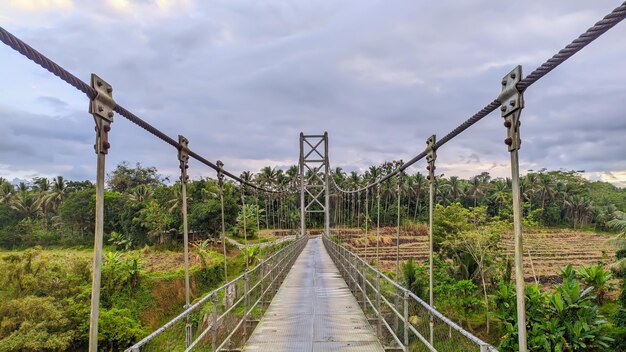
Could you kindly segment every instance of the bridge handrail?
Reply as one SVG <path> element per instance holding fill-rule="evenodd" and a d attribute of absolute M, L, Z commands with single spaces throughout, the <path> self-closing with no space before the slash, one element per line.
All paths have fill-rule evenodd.
<path fill-rule="evenodd" d="M 308 240 L 308 236 L 300 236 L 300 237 L 259 263 L 258 265 L 215 289 L 190 306 L 181 313 L 165 324 L 132 346 L 125 350 L 125 352 L 136 352 L 156 337 L 194 312 L 209 300 L 216 297 L 220 291 L 224 291 L 236 284 L 245 280 L 246 278 L 262 269 L 266 263 L 270 263 L 278 258 L 278 263 L 274 264 L 269 271 L 261 275 L 261 280 L 248 289 L 250 292 L 257 288 L 264 279 L 278 271 L 282 273 L 291 266 L 289 265 L 276 265 L 282 264 L 286 261 L 289 262 L 295 259 Z M 226 315 L 230 312 L 248 296 L 246 291 L 246 295 L 239 298 L 229 307 L 211 324 L 202 333 L 186 350 L 190 350 L 197 344 L 216 323 L 224 320 Z M 263 297 L 269 290 L 271 286 L 281 275 L 274 275 L 270 285 L 263 291 L 261 296 L 256 300 L 252 308 L 246 308 L 244 317 L 241 320 L 220 346 L 227 342 L 227 341 L 245 320 L 247 313 L 259 303 Z"/>
<path fill-rule="evenodd" d="M 378 310 L 367 296 L 363 285 L 359 283 L 359 278 L 363 279 L 367 286 L 376 291 L 376 288 L 359 268 L 345 257 L 345 254 L 357 260 L 357 263 L 368 269 L 387 282 L 393 287 L 418 303 L 428 312 L 456 331 L 479 347 L 481 352 L 497 352 L 496 348 L 478 338 L 445 316 L 435 308 L 431 306 L 419 297 L 409 290 L 402 286 L 374 267 L 346 247 L 336 242 L 329 237 L 324 235 L 323 237 L 324 243 L 328 248 L 329 244 L 335 254 L 339 254 L 338 248 L 345 253 L 342 258 L 338 258 L 337 255 L 331 255 L 332 259 L 343 259 L 347 262 L 349 267 L 354 270 L 358 278 L 355 278 L 351 273 L 346 271 L 345 265 L 341 263 L 345 273 L 354 283 L 358 287 L 357 291 L 362 293 L 364 297 L 364 301 L 367 301 L 377 316 L 381 316 Z M 437 351 L 409 322 L 405 322 L 412 333 L 417 336 L 424 345 L 431 351 Z M 391 302 L 381 295 L 380 297 L 391 310 L 399 319 L 404 320 L 404 316 L 395 308 Z M 387 329 L 391 334 L 395 341 L 402 345 L 400 339 L 383 317 L 383 322 Z"/>

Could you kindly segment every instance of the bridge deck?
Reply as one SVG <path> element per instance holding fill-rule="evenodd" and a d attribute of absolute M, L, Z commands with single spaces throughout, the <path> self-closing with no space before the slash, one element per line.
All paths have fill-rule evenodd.
<path fill-rule="evenodd" d="M 385 352 L 366 318 L 323 245 L 321 238 L 311 238 L 303 251 L 295 262 L 264 316 L 249 339 L 243 350 L 248 352 L 265 351 L 308 351 L 312 352 L 325 351 L 366 351 Z"/>

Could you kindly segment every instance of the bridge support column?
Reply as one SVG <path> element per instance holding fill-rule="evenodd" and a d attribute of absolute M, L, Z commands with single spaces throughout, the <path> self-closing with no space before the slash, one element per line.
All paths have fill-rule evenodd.
<path fill-rule="evenodd" d="M 519 159 L 518 152 L 521 144 L 520 131 L 520 115 L 524 105 L 523 94 L 517 89 L 517 85 L 520 81 L 522 77 L 522 66 L 518 66 L 502 79 L 502 91 L 498 99 L 501 104 L 502 117 L 504 118 L 504 125 L 507 129 L 507 137 L 504 142 L 508 147 L 511 159 L 512 188 L 514 228 L 515 256 L 516 289 L 517 307 L 517 317 L 519 348 L 519 352 L 527 352 L 526 312 L 525 309 L 525 284 L 523 268 L 523 250 L 522 217 L 521 200 L 519 176 Z"/>
<path fill-rule="evenodd" d="M 429 305 L 434 308 L 434 269 L 433 248 L 434 244 L 433 229 L 434 207 L 434 192 L 435 170 L 436 169 L 435 162 L 437 157 L 436 150 L 436 135 L 433 135 L 427 139 L 427 148 L 428 152 L 427 157 L 428 167 L 427 165 L 429 186 Z M 429 321 L 429 341 L 432 346 L 434 342 L 434 318 L 432 314 L 430 314 Z"/>
<path fill-rule="evenodd" d="M 301 184 L 300 185 L 300 199 L 301 233 L 303 236 L 306 232 L 306 226 L 305 217 L 307 213 L 324 213 L 324 233 L 327 237 L 330 233 L 329 200 L 329 178 L 328 143 L 328 133 L 326 132 L 322 135 L 310 135 L 300 134 L 300 148 L 299 167 Z"/>
<path fill-rule="evenodd" d="M 94 147 L 97 157 L 96 194 L 93 270 L 90 315 L 89 342 L 89 352 L 96 352 L 98 344 L 98 326 L 102 260 L 103 234 L 104 206 L 104 188 L 105 166 L 105 157 L 110 147 L 108 140 L 108 134 L 114 115 L 113 110 L 116 105 L 112 97 L 112 87 L 107 83 L 94 74 L 91 74 L 91 86 L 96 90 L 97 94 L 95 98 L 90 101 L 90 106 L 89 110 L 95 119 L 96 141 Z"/>
<path fill-rule="evenodd" d="M 179 135 L 179 140 L 180 148 L 178 153 L 179 165 L 181 172 L 180 180 L 181 182 L 181 208 L 183 227 L 184 249 L 184 262 L 185 284 L 185 304 L 184 309 L 187 309 L 190 305 L 190 292 L 189 269 L 189 252 L 188 247 L 189 243 L 188 234 L 187 203 L 187 183 L 189 178 L 187 174 L 189 156 L 188 141 L 184 136 Z M 187 314 L 185 327 L 186 347 L 188 347 L 192 342 L 192 336 L 190 316 Z"/>

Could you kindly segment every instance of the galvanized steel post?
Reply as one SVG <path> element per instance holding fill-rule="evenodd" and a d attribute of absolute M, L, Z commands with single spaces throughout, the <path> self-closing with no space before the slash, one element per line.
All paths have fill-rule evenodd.
<path fill-rule="evenodd" d="M 369 239 L 368 231 L 369 219 L 369 199 L 368 201 L 369 190 L 370 189 L 366 188 L 365 193 L 365 252 L 364 254 L 365 262 L 367 262 L 368 249 Z"/>
<path fill-rule="evenodd" d="M 518 153 L 521 143 L 520 130 L 520 115 L 524 105 L 523 94 L 517 89 L 517 85 L 520 81 L 522 77 L 522 66 L 518 66 L 501 80 L 502 90 L 498 100 L 501 104 L 502 117 L 504 118 L 504 125 L 507 129 L 507 137 L 504 142 L 508 147 L 511 159 L 512 187 L 514 230 L 516 287 L 517 309 L 517 316 L 519 352 L 527 352 L 526 312 L 525 309 L 525 285 L 523 267 L 523 250 L 522 215 L 519 173 L 519 162 Z"/>
<path fill-rule="evenodd" d="M 329 166 L 328 149 L 329 151 L 328 142 L 328 133 L 324 131 L 324 153 L 325 175 L 325 205 L 324 209 L 325 219 L 325 235 L 328 236 L 330 235 L 330 231 L 329 202 L 329 171 L 330 164 Z"/>
<path fill-rule="evenodd" d="M 190 293 L 189 270 L 189 253 L 188 248 L 189 244 L 188 235 L 187 199 L 187 183 L 189 178 L 187 174 L 189 155 L 188 141 L 184 136 L 180 135 L 178 137 L 180 146 L 178 151 L 179 167 L 181 171 L 180 182 L 181 180 L 181 208 L 183 227 L 184 251 L 184 259 L 185 303 L 184 309 L 187 309 L 190 305 Z M 186 335 L 186 347 L 190 346 L 192 342 L 191 325 L 190 316 L 187 314 L 185 327 Z"/>
<path fill-rule="evenodd" d="M 379 260 L 379 254 L 380 232 L 380 184 L 379 182 L 376 186 L 377 194 L 377 219 L 376 240 L 376 264 L 378 267 L 380 263 Z"/>
<path fill-rule="evenodd" d="M 364 314 L 367 314 L 367 286 L 366 271 L 367 267 L 365 263 L 361 263 L 362 286 L 363 300 L 363 310 Z"/>
<path fill-rule="evenodd" d="M 215 352 L 217 347 L 217 331 L 218 327 L 217 327 L 219 315 L 218 312 L 219 305 L 218 307 L 218 299 L 217 294 L 218 293 L 214 292 L 211 297 L 211 298 L 213 305 L 213 325 L 211 326 L 212 342 L 212 351 Z"/>
<path fill-rule="evenodd" d="M 427 139 L 427 148 L 428 152 L 427 157 L 428 167 L 427 165 L 429 186 L 429 302 L 430 306 L 434 308 L 434 291 L 433 293 L 434 285 L 434 264 L 433 251 L 434 243 L 433 228 L 434 206 L 434 192 L 435 170 L 436 169 L 435 162 L 437 157 L 435 145 L 436 145 L 436 135 L 433 135 Z M 429 341 L 432 346 L 434 339 L 434 318 L 432 314 L 430 314 L 429 323 L 430 331 Z"/>
<path fill-rule="evenodd" d="M 244 306 L 243 327 L 243 336 L 244 336 L 243 340 L 246 341 L 247 339 L 247 326 L 248 320 L 249 298 L 249 271 L 244 272 Z"/>
<path fill-rule="evenodd" d="M 303 236 L 305 235 L 305 190 L 304 167 L 304 135 L 301 131 L 300 136 L 300 149 L 299 166 L 300 188 L 300 216 L 301 228 L 300 235 Z"/>
<path fill-rule="evenodd" d="M 377 322 L 377 331 L 379 339 L 382 338 L 382 320 L 381 303 L 380 282 L 381 276 L 380 271 L 377 270 L 376 273 L 377 274 L 376 279 L 376 298 Z"/>
<path fill-rule="evenodd" d="M 224 268 L 224 278 L 225 282 L 228 282 L 227 258 L 226 247 L 225 217 L 224 212 L 224 178 L 223 167 L 224 165 L 222 161 L 218 160 L 216 164 L 218 168 L 217 174 L 220 193 L 221 215 L 221 231 L 223 246 Z"/>
<path fill-rule="evenodd" d="M 401 207 L 400 209 L 401 201 L 400 203 L 401 194 L 402 172 L 397 173 L 397 195 L 398 199 L 397 204 L 397 218 L 396 241 L 396 280 L 400 280 L 400 273 L 399 258 L 400 252 L 399 248 L 400 242 L 400 218 Z M 402 163 L 400 161 L 400 166 Z"/>
<path fill-rule="evenodd" d="M 91 86 L 96 90 L 97 94 L 95 98 L 90 101 L 89 112 L 94 116 L 96 135 L 96 141 L 94 147 L 97 158 L 96 194 L 93 270 L 90 315 L 89 338 L 89 352 L 96 352 L 98 344 L 98 326 L 102 259 L 103 235 L 104 207 L 104 188 L 105 166 L 105 157 L 110 147 L 108 140 L 108 134 L 114 115 L 113 110 L 116 105 L 112 97 L 112 87 L 106 82 L 93 73 L 91 76 Z"/>
<path fill-rule="evenodd" d="M 240 185 L 241 189 L 242 211 L 243 224 L 244 238 L 245 258 L 246 262 L 245 267 L 246 265 L 246 271 L 250 270 L 249 269 L 249 253 L 248 249 L 246 216 L 247 217 L 246 213 L 245 192 L 245 185 L 242 181 Z"/>
<path fill-rule="evenodd" d="M 408 290 L 404 290 L 404 298 L 403 300 L 404 304 L 403 317 L 404 323 L 403 321 L 404 339 L 404 352 L 408 352 L 409 340 L 409 294 Z"/>

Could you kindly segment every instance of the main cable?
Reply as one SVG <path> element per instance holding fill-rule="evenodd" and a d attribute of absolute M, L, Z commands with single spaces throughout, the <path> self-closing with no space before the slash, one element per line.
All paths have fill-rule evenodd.
<path fill-rule="evenodd" d="M 582 49 L 626 18 L 626 2 L 624 2 L 569 44 L 521 80 L 515 87 L 522 92 Z M 502 103 L 496 99 L 490 103 L 454 129 L 435 143 L 435 149 L 439 148 L 497 109 Z M 400 167 L 381 178 L 361 188 L 353 190 L 343 190 L 337 187 L 341 191 L 347 193 L 352 193 L 361 191 L 375 186 L 389 179 L 394 176 L 399 172 L 403 171 L 418 161 L 426 157 L 428 151 L 423 151 L 411 159 Z"/>
<path fill-rule="evenodd" d="M 2 27 L 0 25 L 0 41 L 1 41 L 21 54 L 85 94 L 93 101 L 97 94 L 94 88 L 71 73 Z M 180 150 L 181 146 L 177 141 L 120 105 L 116 104 L 114 111 L 158 138 L 177 149 Z M 279 191 L 262 188 L 254 184 L 248 182 L 225 170 L 222 172 L 233 180 L 259 190 L 271 193 L 282 193 Z M 189 155 L 203 164 L 217 171 L 219 170 L 216 165 L 198 154 L 190 150 Z"/>

